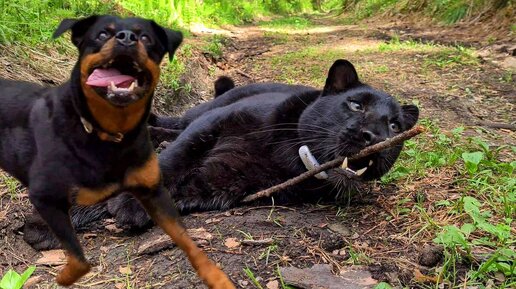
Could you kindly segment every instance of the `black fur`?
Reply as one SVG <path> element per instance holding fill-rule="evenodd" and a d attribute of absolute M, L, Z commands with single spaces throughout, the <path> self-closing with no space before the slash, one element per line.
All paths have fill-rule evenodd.
<path fill-rule="evenodd" d="M 321 163 L 331 160 L 338 156 L 350 155 L 369 145 L 411 128 L 417 121 L 419 112 L 417 107 L 412 105 L 401 105 L 391 96 L 360 82 L 352 64 L 344 60 L 338 60 L 330 69 L 325 87 L 322 91 L 309 87 L 272 83 L 256 84 L 235 88 L 213 100 L 189 110 L 179 122 L 187 128 L 159 156 L 165 183 L 181 212 L 224 209 L 237 205 L 245 196 L 284 181 L 307 170 L 298 157 L 298 148 L 302 145 L 308 145 L 313 153 Z M 318 200 L 322 198 L 338 198 L 342 193 L 354 188 L 366 181 L 380 178 L 391 168 L 402 149 L 401 145 L 348 165 L 355 170 L 366 167 L 372 159 L 374 164 L 359 179 L 340 169 L 327 171 L 329 177 L 326 181 L 313 178 L 275 195 L 275 202 Z M 142 217 L 142 211 L 131 196 L 127 195 L 109 200 L 109 210 L 121 224 L 139 228 L 147 226 L 149 217 Z"/>
<path fill-rule="evenodd" d="M 58 87 L 45 87 L 25 82 L 0 79 L 0 158 L 0 167 L 16 178 L 29 189 L 29 199 L 39 214 L 28 218 L 24 236 L 25 240 L 39 250 L 55 246 L 57 242 L 45 238 L 50 227 L 68 253 L 82 263 L 86 262 L 71 222 L 79 229 L 85 220 L 97 219 L 105 216 L 105 203 L 86 209 L 78 206 L 71 211 L 72 217 L 70 222 L 69 209 L 80 188 L 96 190 L 108 184 L 122 184 L 129 170 L 144 165 L 154 153 L 146 123 L 152 100 L 153 87 L 148 84 L 157 79 L 153 78 L 150 71 L 159 65 L 166 52 L 172 57 L 182 38 L 181 33 L 160 27 L 152 21 L 136 18 L 121 19 L 113 16 L 93 16 L 83 19 L 68 19 L 63 21 L 53 35 L 57 37 L 71 29 L 72 42 L 77 46 L 80 56 L 72 72 L 70 80 Z M 116 132 L 108 132 L 101 126 L 101 121 L 92 111 L 87 94 L 82 77 L 80 68 L 89 73 L 96 67 L 83 67 L 86 57 L 100 55 L 96 60 L 100 66 L 123 57 L 124 61 L 146 59 L 142 66 L 140 89 L 133 93 L 143 104 L 141 117 L 135 118 L 135 124 L 124 131 L 122 140 L 118 142 L 108 136 Z M 136 192 L 150 203 L 167 192 L 158 184 L 152 188 L 123 184 L 122 189 Z M 122 44 L 115 34 L 121 31 L 133 31 L 143 45 Z M 87 120 L 94 128 L 94 132 L 88 133 L 81 122 L 81 117 Z M 170 202 L 163 213 L 174 214 L 174 205 Z M 120 107 L 120 103 L 114 104 L 104 95 L 108 107 Z M 101 39 L 99 35 L 106 31 L 110 39 Z M 100 50 L 109 50 L 109 56 L 101 55 Z M 144 43 L 141 37 L 144 33 L 150 40 Z M 74 282 L 72 277 L 63 282 Z M 107 119 L 113 115 L 101 115 Z M 121 70 L 126 67 L 115 67 Z"/>
<path fill-rule="evenodd" d="M 214 98 L 215 98 L 221 95 L 234 88 L 236 86 L 235 85 L 232 79 L 228 77 L 224 76 L 222 76 L 217 79 L 214 83 L 214 89 L 215 93 Z"/>

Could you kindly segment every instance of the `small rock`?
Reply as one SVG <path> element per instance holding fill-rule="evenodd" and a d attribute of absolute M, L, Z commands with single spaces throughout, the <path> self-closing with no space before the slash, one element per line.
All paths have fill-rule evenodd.
<path fill-rule="evenodd" d="M 335 223 L 333 224 L 328 225 L 328 226 L 329 229 L 345 237 L 347 237 L 351 235 L 351 233 L 349 229 L 344 225 L 341 223 Z"/>
<path fill-rule="evenodd" d="M 420 252 L 419 255 L 418 261 L 420 265 L 428 267 L 433 267 L 437 265 L 441 260 L 443 256 L 443 248 L 439 246 L 425 245 Z"/>
<path fill-rule="evenodd" d="M 272 280 L 274 281 L 271 281 L 266 284 L 266 288 L 271 289 L 279 289 L 279 282 L 276 280 Z"/>
<path fill-rule="evenodd" d="M 247 287 L 249 284 L 249 282 L 245 280 L 239 280 L 239 285 L 245 288 L 247 288 Z"/>
<path fill-rule="evenodd" d="M 131 275 L 132 273 L 131 267 L 129 266 L 120 266 L 119 268 L 119 272 L 124 275 Z"/>

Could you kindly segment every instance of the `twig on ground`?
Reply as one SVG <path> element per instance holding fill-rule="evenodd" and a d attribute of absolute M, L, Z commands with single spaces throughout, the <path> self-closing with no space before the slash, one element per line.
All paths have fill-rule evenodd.
<path fill-rule="evenodd" d="M 264 238 L 266 239 L 252 240 L 247 240 L 247 239 L 239 241 L 243 244 L 248 245 L 270 245 L 274 243 L 274 239 L 270 238 Z"/>
<path fill-rule="evenodd" d="M 250 202 L 263 197 L 268 197 L 274 193 L 301 182 L 321 172 L 341 165 L 345 158 L 343 156 L 329 162 L 327 162 L 312 170 L 305 172 L 278 185 L 269 188 L 248 196 L 241 201 L 243 202 Z M 423 132 L 425 128 L 421 126 L 417 126 L 398 135 L 384 141 L 365 148 L 353 156 L 348 158 L 351 161 L 357 160 L 369 155 L 383 150 L 401 143 Z"/>

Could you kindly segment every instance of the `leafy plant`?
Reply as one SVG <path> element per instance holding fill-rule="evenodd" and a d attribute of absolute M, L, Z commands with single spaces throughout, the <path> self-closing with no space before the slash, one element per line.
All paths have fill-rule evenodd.
<path fill-rule="evenodd" d="M 30 277 L 36 268 L 35 266 L 31 266 L 25 270 L 21 275 L 11 269 L 6 272 L 3 277 L 0 281 L 0 288 L 3 289 L 21 289 L 25 283 Z"/>

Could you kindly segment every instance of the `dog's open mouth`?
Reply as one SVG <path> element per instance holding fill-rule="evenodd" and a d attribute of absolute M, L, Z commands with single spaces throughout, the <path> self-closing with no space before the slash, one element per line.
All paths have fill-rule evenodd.
<path fill-rule="evenodd" d="M 151 75 L 149 71 L 138 63 L 128 56 L 120 56 L 97 66 L 92 68 L 85 84 L 93 87 L 98 94 L 104 97 L 113 104 L 117 106 L 126 106 L 140 99 L 149 87 L 151 82 Z"/>

